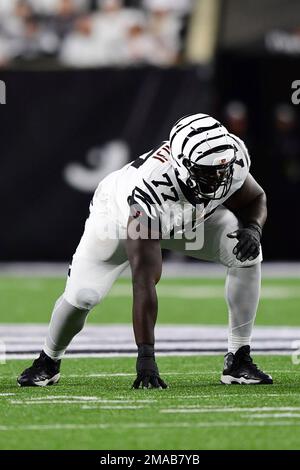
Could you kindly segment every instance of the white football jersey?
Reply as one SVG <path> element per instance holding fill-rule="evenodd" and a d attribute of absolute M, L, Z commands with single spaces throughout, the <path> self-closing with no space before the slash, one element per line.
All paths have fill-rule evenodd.
<path fill-rule="evenodd" d="M 250 159 L 248 151 L 242 140 L 231 134 L 229 135 L 237 150 L 233 173 L 232 185 L 227 195 L 219 200 L 205 200 L 195 207 L 189 196 L 189 190 L 178 180 L 171 162 L 169 141 L 163 142 L 161 146 L 142 155 L 132 162 L 126 165 L 121 169 L 110 174 L 100 183 L 95 193 L 91 209 L 100 209 L 104 198 L 109 205 L 110 217 L 116 221 L 122 228 L 126 228 L 129 214 L 136 216 L 145 215 L 150 219 L 160 219 L 160 229 L 165 237 L 177 231 L 184 232 L 184 227 L 188 227 L 188 222 L 191 222 L 193 228 L 209 217 L 219 205 L 223 204 L 226 200 L 242 186 L 248 174 L 250 165 Z"/>

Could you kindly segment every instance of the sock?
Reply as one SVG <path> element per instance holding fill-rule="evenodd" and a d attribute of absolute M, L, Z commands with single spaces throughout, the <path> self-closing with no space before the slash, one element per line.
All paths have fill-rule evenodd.
<path fill-rule="evenodd" d="M 43 350 L 51 359 L 56 360 L 60 359 L 64 355 L 65 351 L 75 335 L 81 331 L 85 323 L 86 318 L 90 310 L 76 308 L 65 300 L 62 295 L 55 304 L 52 314 L 45 343 Z"/>
<path fill-rule="evenodd" d="M 259 301 L 261 281 L 261 262 L 249 267 L 244 267 L 238 268 L 234 267 L 228 268 L 225 287 L 226 298 L 229 314 L 228 352 L 234 353 L 241 347 L 247 345 L 251 346 L 251 339 L 254 322 Z"/>

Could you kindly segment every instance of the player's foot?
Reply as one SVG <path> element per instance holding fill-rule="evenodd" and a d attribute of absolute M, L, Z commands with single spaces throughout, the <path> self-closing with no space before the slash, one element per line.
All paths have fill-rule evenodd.
<path fill-rule="evenodd" d="M 39 357 L 33 362 L 32 366 L 24 370 L 17 380 L 18 384 L 22 387 L 29 386 L 43 386 L 52 385 L 58 382 L 60 377 L 60 366 L 61 360 L 53 361 L 43 350 Z"/>
<path fill-rule="evenodd" d="M 224 364 L 224 369 L 221 378 L 221 383 L 228 385 L 231 384 L 273 384 L 272 377 L 259 369 L 256 364 L 254 364 L 250 355 L 250 346 L 246 345 L 248 346 L 243 346 L 234 354 L 230 352 L 225 355 Z"/>

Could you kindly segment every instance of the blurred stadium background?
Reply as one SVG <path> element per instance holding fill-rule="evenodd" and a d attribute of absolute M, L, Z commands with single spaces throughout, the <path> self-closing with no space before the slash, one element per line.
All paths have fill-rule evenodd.
<path fill-rule="evenodd" d="M 0 192 L 5 229 L 0 233 L 1 261 L 63 261 L 70 258 L 78 241 L 92 192 L 102 177 L 167 138 L 172 123 L 182 115 L 201 111 L 211 113 L 224 121 L 228 128 L 246 141 L 252 156 L 252 172 L 265 188 L 269 197 L 269 219 L 264 234 L 264 254 L 266 260 L 297 260 L 300 256 L 295 203 L 299 200 L 300 160 L 299 107 L 291 103 L 292 82 L 299 78 L 300 42 L 299 28 L 300 6 L 298 0 L 243 0 L 140 0 L 0 0 L 0 78 L 6 83 L 7 105 L 1 107 L 1 153 Z"/>
<path fill-rule="evenodd" d="M 225 436 L 223 430 L 231 426 L 228 414 L 222 415 L 222 425 L 212 414 L 205 430 L 150 438 L 150 448 L 229 448 L 236 442 L 237 448 L 247 448 L 243 436 L 250 437 L 251 448 L 270 448 L 281 445 L 275 428 L 284 426 L 283 448 L 299 448 L 300 442 L 291 427 L 299 425 L 300 394 L 290 379 L 299 368 L 289 355 L 298 350 L 300 335 L 300 261 L 298 207 L 300 191 L 300 105 L 292 101 L 292 83 L 300 77 L 300 3 L 296 0 L 70 0 L 0 0 L 0 79 L 6 87 L 5 105 L 0 107 L 0 196 L 1 204 L 0 259 L 0 338 L 10 360 L 0 370 L 5 375 L 2 405 L 5 414 L 0 432 L 0 448 L 63 448 L 52 432 L 50 414 L 43 422 L 42 405 L 28 409 L 32 391 L 15 391 L 15 377 L 24 364 L 19 361 L 33 357 L 40 348 L 53 303 L 63 288 L 67 266 L 81 235 L 93 191 L 103 177 L 166 139 L 173 122 L 188 113 L 206 112 L 217 117 L 234 133 L 245 140 L 252 157 L 252 173 L 266 190 L 269 202 L 269 217 L 264 232 L 264 279 L 254 343 L 255 352 L 269 354 L 262 359 L 278 381 L 277 398 L 269 392 L 239 391 L 241 401 L 233 401 L 234 392 L 215 389 L 223 359 L 199 358 L 200 381 L 198 391 L 205 401 L 210 393 L 215 406 L 272 405 L 278 412 L 272 431 L 264 421 L 273 420 L 271 415 L 252 429 L 251 418 L 238 417 L 234 435 Z M 165 252 L 165 276 L 160 288 L 161 298 L 158 331 L 158 350 L 176 356 L 161 359 L 161 368 L 172 375 L 175 391 L 185 396 L 185 372 L 192 375 L 193 363 L 187 358 L 177 358 L 177 354 L 221 354 L 225 351 L 227 314 L 222 292 L 224 269 Z M 128 387 L 127 378 L 117 374 L 123 371 L 122 361 L 129 376 L 135 364 L 124 357 L 135 352 L 130 325 L 131 295 L 129 279 L 122 279 L 103 303 L 90 317 L 88 329 L 71 346 L 70 355 L 87 359 L 73 359 L 74 365 L 66 364 L 65 386 L 55 388 L 50 394 L 88 393 L 107 395 L 96 379 L 106 380 L 107 390 L 114 390 L 116 382 L 109 382 L 110 372 L 118 381 L 124 395 Z M 66 446 L 121 448 L 118 434 L 119 410 L 111 411 L 111 430 L 103 441 L 103 429 L 97 429 L 90 413 L 84 445 L 81 407 L 73 414 L 58 396 L 55 407 L 62 406 L 61 419 L 72 427 L 65 429 Z M 24 440 L 24 415 L 34 431 L 42 421 L 49 431 L 42 443 L 30 434 Z M 126 445 L 144 448 L 148 431 L 136 432 Z M 29 402 L 18 403 L 6 396 L 27 393 Z M 197 415 L 190 416 L 186 429 L 197 427 Z M 125 425 L 136 419 L 133 411 L 123 419 Z M 173 426 L 180 425 L 181 415 L 173 414 Z M 109 359 L 92 360 L 91 356 L 113 356 Z M 279 409 L 285 398 L 289 410 Z M 179 362 L 184 361 L 183 373 L 179 375 Z M 195 391 L 189 378 L 190 392 Z M 150 415 L 143 410 L 146 422 Z M 14 431 L 11 436 L 1 431 Z"/>

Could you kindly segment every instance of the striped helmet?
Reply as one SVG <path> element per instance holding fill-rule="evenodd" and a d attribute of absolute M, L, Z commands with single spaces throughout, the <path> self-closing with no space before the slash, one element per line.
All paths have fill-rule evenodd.
<path fill-rule="evenodd" d="M 231 140 L 227 129 L 219 122 L 211 116 L 203 114 L 196 114 L 184 117 L 177 121 L 173 127 L 170 134 L 170 143 L 172 163 L 178 177 L 183 183 L 193 190 L 194 195 L 196 199 L 220 199 L 224 197 L 228 194 L 232 183 L 233 173 L 233 165 L 236 158 L 236 149 Z"/>

